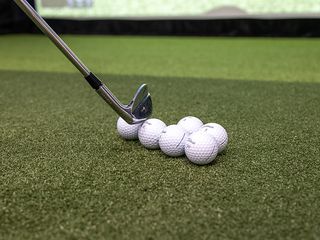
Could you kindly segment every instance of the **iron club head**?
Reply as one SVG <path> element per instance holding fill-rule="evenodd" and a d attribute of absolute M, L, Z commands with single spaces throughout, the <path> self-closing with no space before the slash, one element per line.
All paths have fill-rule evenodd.
<path fill-rule="evenodd" d="M 130 108 L 130 112 L 132 116 L 135 123 L 142 122 L 140 121 L 145 121 L 147 118 L 151 116 L 152 112 L 152 102 L 150 94 L 148 91 L 148 88 L 146 84 L 144 84 L 140 86 L 129 105 L 127 106 Z"/>
<path fill-rule="evenodd" d="M 118 114 L 121 117 L 130 124 L 135 124 L 140 123 L 146 120 L 151 116 L 152 112 L 152 102 L 151 97 L 146 84 L 141 85 L 128 105 L 123 105 L 103 83 L 96 91 Z"/>

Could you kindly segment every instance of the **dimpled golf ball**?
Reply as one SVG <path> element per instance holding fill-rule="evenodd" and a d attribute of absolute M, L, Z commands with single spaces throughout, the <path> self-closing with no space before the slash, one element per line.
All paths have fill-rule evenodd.
<path fill-rule="evenodd" d="M 219 153 L 223 151 L 226 147 L 228 142 L 228 136 L 227 132 L 220 124 L 214 123 L 209 123 L 202 126 L 199 131 L 200 132 L 209 134 L 215 138 L 219 145 Z"/>
<path fill-rule="evenodd" d="M 133 140 L 138 139 L 138 131 L 142 124 L 143 123 L 137 124 L 128 124 L 125 120 L 120 117 L 119 116 L 117 123 L 117 130 L 120 136 L 125 139 L 129 140 Z"/>
<path fill-rule="evenodd" d="M 219 147 L 217 142 L 214 137 L 208 134 L 200 132 L 196 132 L 189 136 L 185 144 L 185 153 L 187 157 L 191 162 L 199 165 L 203 165 L 211 163 L 216 157 L 218 153 L 218 149 Z"/>
<path fill-rule="evenodd" d="M 199 119 L 195 117 L 191 116 L 188 116 L 183 118 L 178 122 L 177 126 L 178 125 L 185 129 L 185 131 L 189 133 L 190 134 L 195 132 L 198 131 L 203 124 L 203 122 Z"/>
<path fill-rule="evenodd" d="M 140 141 L 143 146 L 149 149 L 158 149 L 159 147 L 159 139 L 162 132 L 166 125 L 164 122 L 158 119 L 149 119 L 143 123 L 138 132 L 138 137 Z"/>
<path fill-rule="evenodd" d="M 160 136 L 159 143 L 160 148 L 163 152 L 169 156 L 176 157 L 184 155 L 184 152 L 185 142 L 188 136 L 188 134 L 181 126 L 175 125 L 171 125 L 165 128 L 164 128 Z"/>

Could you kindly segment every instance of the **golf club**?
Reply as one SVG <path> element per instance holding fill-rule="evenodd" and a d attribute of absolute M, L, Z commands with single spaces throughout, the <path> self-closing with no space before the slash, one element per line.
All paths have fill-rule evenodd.
<path fill-rule="evenodd" d="M 51 40 L 69 60 L 81 73 L 90 85 L 118 114 L 121 117 L 130 124 L 134 124 L 142 122 L 146 120 L 151 115 L 152 111 L 152 101 L 146 84 L 141 85 L 128 105 L 122 104 L 106 86 L 90 71 L 72 51 L 60 37 L 54 31 L 47 23 L 35 10 L 26 0 L 14 0 L 15 2 L 20 8 L 37 26 L 44 34 L 48 36 Z"/>

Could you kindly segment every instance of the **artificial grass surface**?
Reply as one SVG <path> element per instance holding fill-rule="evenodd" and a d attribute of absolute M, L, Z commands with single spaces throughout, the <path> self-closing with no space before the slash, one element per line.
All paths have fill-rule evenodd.
<path fill-rule="evenodd" d="M 320 41 L 316 39 L 252 39 L 240 38 L 236 39 L 230 38 L 186 38 L 164 37 L 139 37 L 63 36 L 63 38 L 88 66 L 95 72 L 109 74 L 161 76 L 208 78 L 239 80 L 293 81 L 306 82 L 320 82 L 319 64 L 320 60 Z M 77 72 L 59 51 L 44 36 L 29 36 L 21 35 L 20 37 L 14 36 L 1 36 L 0 41 L 0 69 L 24 71 Z"/>
<path fill-rule="evenodd" d="M 77 74 L 61 72 L 37 72 L 0 70 L 0 238 L 9 239 L 205 239 L 316 239 L 319 235 L 319 179 L 320 87 L 319 83 L 311 83 L 304 73 L 315 63 L 301 66 L 305 60 L 294 59 L 302 70 L 292 71 L 283 70 L 282 76 L 290 76 L 304 82 L 280 82 L 271 70 L 270 81 L 260 78 L 256 81 L 235 79 L 180 77 L 158 77 L 143 75 L 123 75 L 99 74 L 122 101 L 128 101 L 138 85 L 144 82 L 149 84 L 154 103 L 154 116 L 171 125 L 184 116 L 191 114 L 199 117 L 206 122 L 212 121 L 220 123 L 228 130 L 230 141 L 227 151 L 212 165 L 201 167 L 188 163 L 185 158 L 170 158 L 157 151 L 146 150 L 137 142 L 128 142 L 119 138 L 115 130 L 116 116 Z M 52 62 L 34 60 L 47 71 Z M 201 68 L 203 59 L 192 67 Z M 15 37 L 8 37 L 15 42 L 24 42 Z M 319 69 L 307 75 L 318 76 Z M 158 58 L 156 49 L 150 58 Z M 174 63 L 168 72 L 176 72 Z M 188 66 L 183 74 L 188 75 Z M 186 54 L 181 51 L 179 58 Z M 294 39 L 295 44 L 303 44 Z M 38 56 L 43 58 L 43 50 Z M 248 58 L 243 54 L 243 62 Z M 276 46 L 279 40 L 273 40 Z M 88 44 L 85 37 L 83 44 Z M 15 49 L 16 43 L 10 46 Z"/>

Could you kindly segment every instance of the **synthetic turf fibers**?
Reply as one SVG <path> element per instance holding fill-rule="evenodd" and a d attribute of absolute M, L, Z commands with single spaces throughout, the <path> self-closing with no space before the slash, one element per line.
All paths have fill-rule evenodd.
<path fill-rule="evenodd" d="M 320 69 L 313 69 L 313 61 L 317 57 L 308 45 L 309 51 L 303 53 L 293 47 L 287 61 L 298 67 L 295 72 L 290 63 L 285 69 L 279 69 L 273 61 L 279 61 L 275 55 L 265 56 L 258 58 L 255 68 L 239 69 L 239 78 L 232 79 L 226 72 L 224 77 L 188 76 L 189 67 L 204 69 L 203 64 L 214 61 L 213 68 L 234 69 L 239 60 L 243 62 L 249 61 L 245 52 L 232 62 L 224 63 L 215 59 L 214 53 L 190 60 L 181 76 L 156 76 L 160 67 L 154 39 L 140 38 L 149 50 L 155 48 L 152 54 L 136 52 L 141 58 L 141 65 L 150 65 L 150 61 L 154 60 L 154 76 L 142 74 L 113 73 L 98 74 L 123 102 L 130 100 L 137 86 L 142 83 L 148 83 L 154 104 L 154 117 L 159 118 L 169 124 L 173 124 L 186 115 L 194 115 L 206 122 L 218 122 L 228 130 L 230 141 L 226 151 L 212 164 L 200 167 L 190 163 L 184 158 L 169 158 L 159 151 L 147 150 L 136 141 L 124 141 L 117 135 L 116 126 L 117 116 L 90 88 L 78 73 L 58 72 L 48 66 L 60 63 L 47 61 L 44 51 L 35 53 L 44 38 L 24 37 L 26 42 L 33 40 L 35 48 L 29 47 L 25 52 L 31 51 L 34 58 L 29 60 L 39 69 L 41 64 L 46 72 L 29 70 L 18 71 L 12 67 L 0 72 L 0 238 L 8 239 L 211 239 L 313 239 L 320 235 L 319 225 L 320 139 L 320 84 L 316 82 Z M 242 45 L 243 49 L 250 49 L 251 45 L 263 40 L 226 39 L 226 46 Z M 18 37 L 0 37 L 1 44 L 10 39 L 7 44 L 8 48 L 22 48 L 24 41 Z M 103 37 L 82 38 L 83 45 L 88 48 L 92 45 L 99 50 Z M 26 68 L 23 53 L 14 51 L 8 60 Z M 266 40 L 271 50 L 273 41 L 282 61 L 285 57 L 277 46 L 283 41 L 289 44 L 284 51 L 289 52 L 291 40 L 274 40 Z M 205 42 L 222 46 L 223 39 L 194 39 L 194 45 L 196 49 Z M 163 70 L 172 73 L 183 67 L 173 61 L 171 67 Z M 87 49 L 82 53 L 84 60 L 95 61 Z M 125 38 L 119 44 L 112 42 L 114 48 L 120 48 L 126 39 L 129 46 L 131 38 Z M 115 57 L 113 64 L 125 65 L 112 52 L 110 58 Z M 292 40 L 292 47 L 307 42 L 307 40 Z M 177 59 L 187 57 L 188 53 L 176 51 Z M 181 38 L 172 40 L 183 43 L 193 40 Z M 290 58 L 297 52 L 306 58 Z M 269 69 L 270 82 L 266 77 L 263 69 Z M 77 46 L 81 46 L 81 38 L 74 37 Z M 231 59 L 232 53 L 225 50 L 226 58 Z M 313 40 L 311 45 L 315 46 L 320 43 Z M 280 81 L 283 76 L 287 76 L 286 82 Z M 53 59 L 64 62 L 53 54 Z M 98 67 L 105 64 L 97 60 Z M 159 59 L 165 54 L 159 51 Z M 110 38 L 105 38 L 106 46 Z M 164 44 L 159 37 L 159 45 Z M 133 42 L 140 40 L 133 37 Z M 4 55 L 0 60 L 5 62 Z"/>

